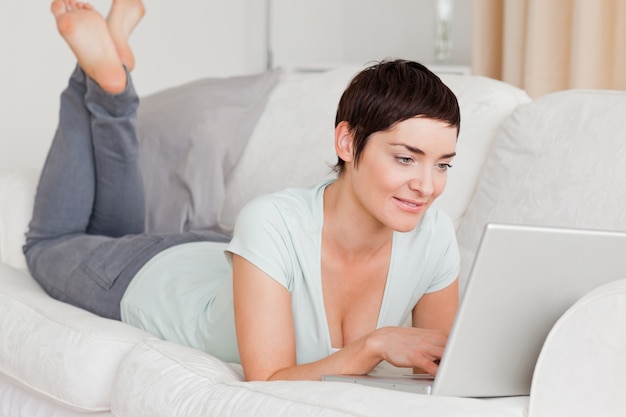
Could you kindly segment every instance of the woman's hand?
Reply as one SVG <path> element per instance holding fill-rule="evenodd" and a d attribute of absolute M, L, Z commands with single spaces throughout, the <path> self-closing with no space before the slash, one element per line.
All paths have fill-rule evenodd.
<path fill-rule="evenodd" d="M 413 327 L 386 327 L 378 329 L 365 336 L 366 344 L 373 355 L 377 356 L 395 366 L 413 368 L 415 373 L 428 373 L 434 376 L 437 372 L 439 363 L 446 345 L 449 332 L 452 326 L 458 306 L 458 279 L 442 290 L 424 294 L 412 311 L 412 321 Z"/>
<path fill-rule="evenodd" d="M 447 340 L 447 333 L 439 330 L 422 329 L 411 327 L 385 327 L 376 330 L 367 336 L 368 342 L 372 347 L 373 350 L 378 352 L 382 359 L 397 367 L 406 367 L 422 370 L 434 376 L 438 369 L 438 363 L 442 356 Z"/>

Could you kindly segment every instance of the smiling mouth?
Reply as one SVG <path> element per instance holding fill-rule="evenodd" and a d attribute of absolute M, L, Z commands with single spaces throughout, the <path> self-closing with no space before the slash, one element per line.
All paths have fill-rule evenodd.
<path fill-rule="evenodd" d="M 398 198 L 394 198 L 395 200 L 401 208 L 407 211 L 416 212 L 418 211 L 426 205 L 426 203 L 422 202 L 415 202 L 402 199 Z"/>

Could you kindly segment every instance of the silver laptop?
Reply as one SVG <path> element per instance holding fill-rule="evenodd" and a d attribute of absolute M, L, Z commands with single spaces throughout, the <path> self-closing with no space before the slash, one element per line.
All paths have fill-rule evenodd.
<path fill-rule="evenodd" d="M 466 288 L 435 379 L 418 376 L 362 376 L 328 375 L 322 379 L 357 383 L 426 394 L 468 397 L 490 397 L 528 395 L 535 364 L 546 336 L 559 317 L 581 297 L 599 285 L 623 278 L 626 273 L 626 232 L 617 232 L 495 224 L 489 224 L 485 228 Z"/>

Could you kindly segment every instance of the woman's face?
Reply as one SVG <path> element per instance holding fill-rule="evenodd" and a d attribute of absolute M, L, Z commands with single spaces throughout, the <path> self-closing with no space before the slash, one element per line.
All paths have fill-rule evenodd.
<path fill-rule="evenodd" d="M 457 129 L 440 120 L 416 117 L 398 123 L 388 130 L 374 133 L 363 150 L 357 169 L 353 165 L 351 179 L 356 198 L 375 220 L 394 230 L 404 232 L 414 229 L 433 202 L 444 190 L 447 179 L 447 173 L 455 153 L 457 138 Z"/>

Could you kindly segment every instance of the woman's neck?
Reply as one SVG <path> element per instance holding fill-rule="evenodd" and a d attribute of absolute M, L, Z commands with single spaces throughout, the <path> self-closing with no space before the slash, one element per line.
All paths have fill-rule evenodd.
<path fill-rule="evenodd" d="M 324 190 L 324 235 L 327 242 L 332 244 L 335 250 L 338 250 L 347 255 L 356 257 L 371 256 L 387 246 L 392 242 L 393 230 L 381 223 L 375 218 L 362 206 L 345 180 L 340 177 Z"/>

